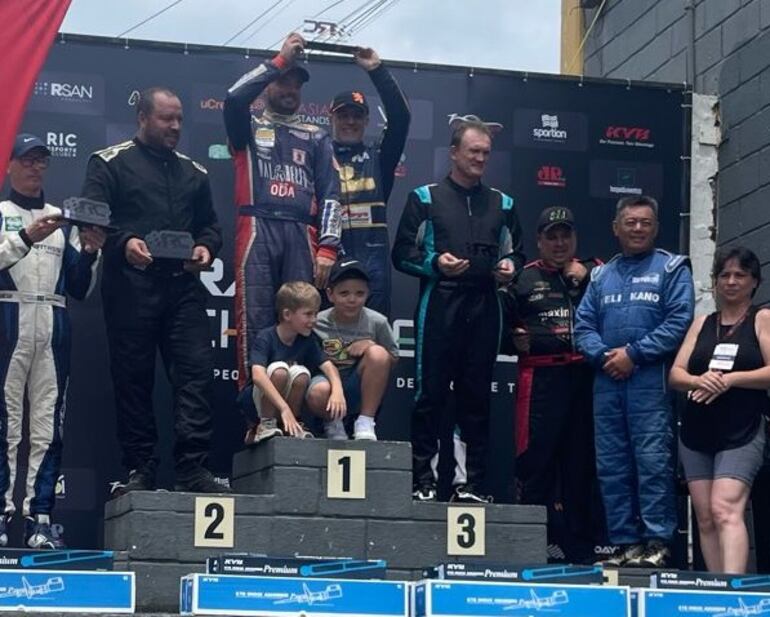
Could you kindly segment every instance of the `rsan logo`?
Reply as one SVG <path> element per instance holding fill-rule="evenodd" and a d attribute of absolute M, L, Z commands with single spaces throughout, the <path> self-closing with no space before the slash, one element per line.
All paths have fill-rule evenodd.
<path fill-rule="evenodd" d="M 46 134 L 46 144 L 50 151 L 53 157 L 64 158 L 75 158 L 77 155 L 78 135 L 74 133 L 48 131 Z"/>
<path fill-rule="evenodd" d="M 533 136 L 536 140 L 547 141 L 566 141 L 568 134 L 566 130 L 559 128 L 559 120 L 558 115 L 541 114 L 541 127 L 535 127 L 532 132 Z"/>
<path fill-rule="evenodd" d="M 84 100 L 89 101 L 94 99 L 94 89 L 93 85 L 79 84 L 75 84 L 63 82 L 51 82 L 43 81 L 41 82 L 36 82 L 34 90 L 34 95 L 41 96 L 46 96 L 68 100 Z"/>
<path fill-rule="evenodd" d="M 537 185 L 542 186 L 555 187 L 562 188 L 566 187 L 566 178 L 564 177 L 562 168 L 558 166 L 548 165 L 542 165 L 537 172 Z"/>

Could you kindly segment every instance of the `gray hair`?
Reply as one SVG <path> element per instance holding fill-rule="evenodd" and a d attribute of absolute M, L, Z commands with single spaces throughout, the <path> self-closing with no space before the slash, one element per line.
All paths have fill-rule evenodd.
<path fill-rule="evenodd" d="M 615 219 L 618 220 L 623 210 L 633 207 L 648 207 L 652 209 L 656 219 L 658 218 L 658 201 L 652 197 L 645 195 L 640 195 L 638 196 L 627 196 L 622 198 L 617 202 L 615 212 Z"/>

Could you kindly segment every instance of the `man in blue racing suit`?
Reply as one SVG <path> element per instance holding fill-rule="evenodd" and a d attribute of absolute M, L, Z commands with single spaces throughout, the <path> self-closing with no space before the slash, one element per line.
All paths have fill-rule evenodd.
<path fill-rule="evenodd" d="M 667 386 L 668 366 L 683 339 L 693 317 L 694 293 L 688 258 L 654 248 L 658 227 L 658 205 L 654 199 L 646 196 L 623 197 L 617 204 L 613 229 L 622 251 L 605 265 L 593 269 L 588 288 L 577 311 L 575 333 L 578 349 L 596 369 L 594 388 L 594 416 L 597 471 L 606 514 L 610 542 L 620 546 L 605 564 L 615 566 L 663 567 L 670 555 L 669 546 L 676 528 L 674 448 L 672 406 Z"/>
<path fill-rule="evenodd" d="M 386 127 L 377 143 L 369 146 L 363 142 L 364 133 L 369 121 L 369 104 L 364 93 L 357 90 L 340 92 L 332 99 L 331 119 L 335 156 L 340 168 L 342 215 L 342 243 L 345 256 L 362 262 L 370 277 L 370 294 L 367 300 L 367 306 L 387 316 L 390 312 L 391 280 L 386 206 L 394 183 L 394 175 L 404 149 L 410 123 L 410 111 L 406 100 L 393 77 L 372 48 L 357 48 L 354 57 L 357 64 L 365 70 L 375 87 L 384 107 Z"/>
<path fill-rule="evenodd" d="M 239 384 L 242 388 L 249 380 L 248 349 L 257 332 L 275 323 L 274 296 L 281 284 L 290 281 L 314 282 L 319 289 L 325 289 L 329 271 L 336 260 L 340 237 L 339 181 L 331 140 L 328 134 L 316 126 L 304 123 L 298 114 L 301 87 L 309 78 L 309 73 L 295 62 L 304 49 L 305 40 L 298 34 L 292 32 L 286 39 L 279 54 L 243 76 L 229 89 L 224 105 L 224 120 L 235 166 L 235 197 L 238 210 L 235 253 L 236 281 L 235 311 L 238 334 Z M 266 95 L 266 110 L 259 118 L 252 117 L 250 105 L 264 91 Z"/>

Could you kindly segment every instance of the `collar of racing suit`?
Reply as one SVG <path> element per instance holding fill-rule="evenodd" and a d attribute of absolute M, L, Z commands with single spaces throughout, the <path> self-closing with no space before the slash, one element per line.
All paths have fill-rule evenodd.
<path fill-rule="evenodd" d="M 45 200 L 43 192 L 37 197 L 30 197 L 22 194 L 11 188 L 9 199 L 17 205 L 27 210 L 42 209 L 45 204 Z"/>
<path fill-rule="evenodd" d="M 643 260 L 648 257 L 657 249 L 653 247 L 649 250 L 641 253 L 631 254 L 630 255 L 622 254 L 620 256 L 621 259 L 632 262 L 638 262 Z"/>
<path fill-rule="evenodd" d="M 149 145 L 141 141 L 138 137 L 134 137 L 133 141 L 140 149 L 142 151 L 154 157 L 161 159 L 170 160 L 175 158 L 175 151 L 163 148 L 157 148 Z"/>
<path fill-rule="evenodd" d="M 301 118 L 296 114 L 287 115 L 279 114 L 268 109 L 263 112 L 262 117 L 273 123 L 288 125 L 294 125 L 294 126 L 302 124 Z"/>
<path fill-rule="evenodd" d="M 483 186 L 481 182 L 479 182 L 473 186 L 469 188 L 464 187 L 453 180 L 450 175 L 446 175 L 446 180 L 450 186 L 454 190 L 464 196 L 469 196 L 474 195 L 480 192 Z"/>
<path fill-rule="evenodd" d="M 354 144 L 344 144 L 334 141 L 333 144 L 335 154 L 346 154 L 350 153 L 354 155 L 362 152 L 366 150 L 366 146 L 363 142 L 359 142 Z"/>

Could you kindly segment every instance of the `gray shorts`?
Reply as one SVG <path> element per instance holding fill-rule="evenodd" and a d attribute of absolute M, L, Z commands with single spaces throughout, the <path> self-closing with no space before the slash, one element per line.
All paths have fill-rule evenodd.
<path fill-rule="evenodd" d="M 711 453 L 705 453 L 688 448 L 679 440 L 679 456 L 687 482 L 698 480 L 711 480 L 721 478 L 730 478 L 739 480 L 751 487 L 758 471 L 763 464 L 766 435 L 765 421 L 762 417 L 759 429 L 756 435 L 749 443 L 737 448 Z"/>

